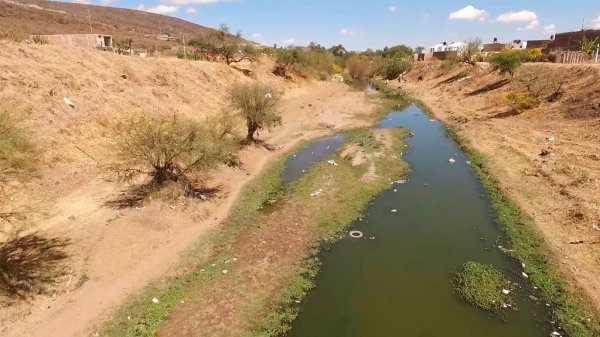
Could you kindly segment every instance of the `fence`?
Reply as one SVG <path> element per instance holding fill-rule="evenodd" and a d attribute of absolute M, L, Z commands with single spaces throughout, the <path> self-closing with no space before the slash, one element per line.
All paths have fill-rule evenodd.
<path fill-rule="evenodd" d="M 554 52 L 550 54 L 555 56 L 555 63 L 583 63 L 588 61 L 589 60 L 589 56 L 585 53 L 581 51 L 562 51 L 558 52 Z"/>

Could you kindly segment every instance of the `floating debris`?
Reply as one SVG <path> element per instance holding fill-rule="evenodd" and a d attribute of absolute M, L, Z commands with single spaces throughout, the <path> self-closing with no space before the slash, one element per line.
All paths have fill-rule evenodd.
<path fill-rule="evenodd" d="M 336 160 L 328 160 L 327 163 L 331 165 L 338 166 L 338 164 L 334 161 Z"/>
<path fill-rule="evenodd" d="M 397 209 L 393 209 L 389 212 L 396 213 L 397 211 Z"/>
<path fill-rule="evenodd" d="M 349 236 L 353 238 L 361 238 L 363 237 L 363 233 L 360 231 L 354 230 L 349 232 Z"/>
<path fill-rule="evenodd" d="M 524 272 L 522 272 L 522 276 L 526 278 L 530 277 Z"/>
<path fill-rule="evenodd" d="M 450 163 L 455 163 L 455 159 L 451 158 L 447 161 Z"/>

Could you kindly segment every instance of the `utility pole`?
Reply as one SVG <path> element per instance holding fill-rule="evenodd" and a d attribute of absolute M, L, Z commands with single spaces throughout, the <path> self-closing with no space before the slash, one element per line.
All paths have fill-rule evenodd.
<path fill-rule="evenodd" d="M 184 60 L 186 57 L 186 52 L 185 37 L 185 33 L 182 33 L 183 47 Z"/>
<path fill-rule="evenodd" d="M 598 43 L 597 46 L 595 61 L 595 63 L 598 63 L 599 56 L 600 50 L 600 43 Z"/>

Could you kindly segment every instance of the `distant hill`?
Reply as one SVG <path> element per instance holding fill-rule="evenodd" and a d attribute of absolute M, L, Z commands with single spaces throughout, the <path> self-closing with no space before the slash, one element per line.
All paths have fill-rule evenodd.
<path fill-rule="evenodd" d="M 181 44 L 181 33 L 185 33 L 187 39 L 211 33 L 212 29 L 176 18 L 137 10 L 106 7 L 100 6 L 37 0 L 0 0 L 0 29 L 15 29 L 30 34 L 61 34 L 90 33 L 90 26 L 88 12 L 91 18 L 92 32 L 102 34 L 111 34 L 116 41 L 132 38 L 135 46 L 150 49 L 157 48 L 162 49 Z M 162 41 L 157 39 L 158 33 L 167 33 L 176 38 L 176 41 Z"/>

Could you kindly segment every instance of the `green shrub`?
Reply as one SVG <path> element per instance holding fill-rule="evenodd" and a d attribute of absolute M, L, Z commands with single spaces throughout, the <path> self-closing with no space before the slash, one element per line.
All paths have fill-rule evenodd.
<path fill-rule="evenodd" d="M 509 107 L 512 111 L 521 112 L 525 110 L 533 108 L 538 105 L 539 102 L 537 98 L 528 93 L 509 93 L 506 97 L 507 103 Z"/>
<path fill-rule="evenodd" d="M 517 52 L 510 50 L 504 50 L 499 53 L 497 53 L 491 56 L 489 61 L 491 65 L 493 70 L 497 70 L 502 74 L 508 73 L 512 78 L 514 75 L 514 71 L 521 65 L 522 61 L 522 53 Z"/>
<path fill-rule="evenodd" d="M 321 49 L 313 49 L 305 50 L 302 48 L 288 48 L 284 49 L 277 49 L 273 52 L 276 63 L 273 74 L 283 77 L 288 77 L 292 74 L 306 78 L 310 78 L 327 79 L 334 71 L 332 65 L 335 61 L 335 56 L 329 51 Z"/>
<path fill-rule="evenodd" d="M 271 87 L 257 82 L 235 84 L 230 91 L 230 102 L 233 108 L 239 112 L 246 122 L 247 129 L 246 144 L 255 142 L 254 135 L 258 130 L 266 128 L 268 129 L 277 125 L 281 125 L 282 121 L 280 114 L 277 109 L 279 101 L 279 97 Z"/>
<path fill-rule="evenodd" d="M 503 294 L 503 289 L 507 288 L 509 283 L 504 277 L 501 272 L 492 266 L 474 262 L 467 262 L 461 266 L 455 274 L 454 282 L 455 290 L 465 301 L 480 308 L 496 312 L 513 305 L 513 299 L 507 294 Z"/>
<path fill-rule="evenodd" d="M 409 57 L 393 56 L 386 58 L 380 58 L 376 63 L 374 67 L 375 69 L 375 74 L 381 76 L 385 79 L 392 80 L 397 78 L 403 73 L 409 71 L 412 67 L 412 62 Z"/>

